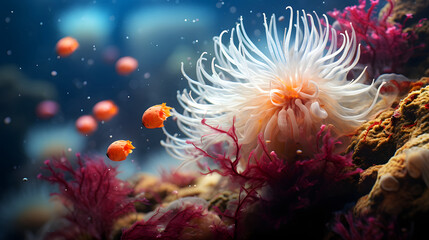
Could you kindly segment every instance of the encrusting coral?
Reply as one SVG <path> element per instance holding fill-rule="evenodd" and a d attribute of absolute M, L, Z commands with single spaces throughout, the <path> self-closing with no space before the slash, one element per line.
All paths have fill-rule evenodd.
<path fill-rule="evenodd" d="M 380 167 L 377 172 L 378 174 L 377 179 L 369 194 L 361 198 L 356 205 L 355 212 L 361 214 L 370 212 L 374 212 L 388 214 L 392 216 L 398 216 L 412 218 L 418 212 L 427 212 L 429 209 L 429 190 L 426 185 L 425 181 L 429 173 L 428 169 L 425 165 L 429 160 L 427 152 L 429 151 L 429 134 L 425 133 L 412 138 L 397 150 L 396 154 L 390 158 L 388 162 Z M 383 182 L 385 178 L 395 178 L 394 189 L 386 189 Z M 410 165 L 409 161 L 412 161 L 415 165 L 419 166 L 419 175 L 416 175 L 415 166 L 410 170 Z"/>
<path fill-rule="evenodd" d="M 337 219 L 333 225 L 333 230 L 344 238 L 363 236 L 367 233 L 374 231 L 378 234 L 373 234 L 372 239 L 384 239 L 394 231 L 397 239 L 406 239 L 411 236 L 420 236 L 425 233 L 425 227 L 428 223 L 427 216 L 429 209 L 429 190 L 426 182 L 429 175 L 429 133 L 428 125 L 429 117 L 429 86 L 425 86 L 428 79 L 422 78 L 421 80 L 410 85 L 410 92 L 402 98 L 395 110 L 387 110 L 374 119 L 365 124 L 358 130 L 348 151 L 354 150 L 353 160 L 365 170 L 360 175 L 359 188 L 363 196 L 359 198 L 353 209 L 353 213 L 348 213 Z M 368 225 L 369 221 L 374 223 Z"/>
<path fill-rule="evenodd" d="M 417 147 L 415 148 L 411 148 L 406 150 L 406 158 L 405 163 L 407 171 L 410 176 L 414 178 L 419 178 L 421 177 L 424 181 L 427 187 L 429 187 L 429 149 L 421 148 Z"/>
<path fill-rule="evenodd" d="M 357 129 L 347 151 L 353 151 L 353 162 L 364 169 L 375 164 L 384 164 L 394 155 L 395 151 L 406 143 L 410 138 L 418 136 L 429 131 L 429 126 L 425 123 L 429 117 L 429 87 L 423 87 L 428 84 L 429 78 L 423 78 L 418 81 L 412 83 L 407 87 L 411 92 L 406 96 L 397 104 L 396 109 L 389 109 L 379 114 L 376 118 L 365 123 Z"/>
<path fill-rule="evenodd" d="M 332 226 L 333 231 L 345 239 L 384 239 L 388 238 L 407 239 L 411 236 L 420 236 L 425 233 L 425 227 L 428 223 L 427 216 L 429 209 L 429 190 L 424 179 L 429 173 L 427 166 L 429 160 L 429 136 L 428 132 L 429 110 L 429 87 L 427 78 L 422 78 L 421 80 L 410 84 L 406 88 L 410 89 L 409 93 L 402 98 L 397 105 L 396 109 L 384 111 L 377 118 L 366 123 L 357 131 L 348 151 L 354 151 L 353 162 L 364 169 L 360 176 L 358 187 L 361 196 L 351 211 L 344 214 L 339 213 Z"/>

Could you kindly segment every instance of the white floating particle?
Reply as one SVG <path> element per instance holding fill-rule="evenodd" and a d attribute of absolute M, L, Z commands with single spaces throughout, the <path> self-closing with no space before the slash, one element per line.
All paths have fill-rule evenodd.
<path fill-rule="evenodd" d="M 7 125 L 11 123 L 11 117 L 5 117 L 4 119 L 4 123 Z"/>

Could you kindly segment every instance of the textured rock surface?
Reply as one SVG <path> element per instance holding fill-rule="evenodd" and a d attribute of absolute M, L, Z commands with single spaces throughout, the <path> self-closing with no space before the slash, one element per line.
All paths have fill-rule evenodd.
<path fill-rule="evenodd" d="M 401 99 L 396 109 L 387 110 L 374 119 L 364 124 L 357 130 L 347 151 L 353 151 L 353 159 L 356 164 L 362 168 L 365 169 L 371 166 L 385 163 L 394 155 L 396 150 L 401 147 L 409 140 L 422 134 L 429 131 L 429 86 L 423 87 L 428 84 L 429 78 L 423 78 L 411 86 L 411 92 L 405 97 Z"/>
<path fill-rule="evenodd" d="M 374 183 L 369 193 L 359 199 L 354 209 L 355 214 L 361 215 L 372 214 L 386 214 L 406 219 L 414 219 L 416 215 L 428 212 L 429 208 L 429 190 L 421 177 L 415 178 L 411 177 L 406 168 L 406 152 L 415 147 L 429 149 L 429 86 L 425 86 L 429 78 L 423 78 L 413 85 L 409 94 L 401 99 L 396 109 L 388 110 L 382 113 L 375 119 L 364 124 L 357 132 L 348 150 L 354 151 L 353 160 L 365 170 L 360 177 L 359 188 L 362 193 L 368 190 L 369 186 Z"/>
<path fill-rule="evenodd" d="M 211 200 L 217 192 L 212 190 L 218 186 L 221 177 L 217 174 L 201 175 L 194 180 L 191 184 L 180 186 L 171 182 L 166 181 L 159 177 L 147 174 L 139 174 L 130 179 L 130 183 L 134 186 L 135 196 L 144 197 L 149 201 L 149 204 L 140 203 L 136 203 L 137 211 L 146 212 L 151 211 L 160 205 L 165 205 L 180 198 L 196 196 L 207 200 Z"/>
<path fill-rule="evenodd" d="M 413 147 L 420 147 L 429 149 L 429 134 L 423 134 L 414 138 L 413 138 L 402 146 L 392 158 L 378 169 L 378 174 L 377 179 L 370 193 L 359 200 L 355 207 L 355 213 L 360 214 L 367 214 L 368 212 L 385 213 L 389 214 L 392 216 L 413 217 L 414 214 L 418 212 L 426 212 L 429 208 L 429 191 L 424 182 L 421 178 L 415 179 L 408 174 L 405 165 L 405 161 L 406 155 L 404 151 Z M 390 174 L 399 182 L 399 188 L 395 191 L 387 191 L 382 188 L 380 179 L 384 176 Z"/>

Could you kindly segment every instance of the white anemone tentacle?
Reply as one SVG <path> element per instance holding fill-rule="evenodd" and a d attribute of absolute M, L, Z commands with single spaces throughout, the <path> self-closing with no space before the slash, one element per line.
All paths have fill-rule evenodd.
<path fill-rule="evenodd" d="M 396 94 L 382 94 L 381 87 L 386 83 L 374 80 L 370 85 L 363 84 L 365 75 L 362 73 L 357 79 L 347 80 L 347 74 L 358 62 L 360 54 L 360 46 L 356 41 L 356 35 L 351 25 L 351 32 L 341 33 L 342 40 L 337 42 L 337 33 L 329 24 L 327 16 L 323 15 L 322 21 L 316 13 L 310 14 L 297 11 L 294 18 L 292 7 L 286 7 L 290 12 L 289 23 L 279 39 L 275 15 L 268 22 L 264 13 L 264 22 L 266 46 L 259 48 L 246 33 L 242 17 L 235 28 L 231 29 L 229 40 L 223 41 L 229 31 L 224 31 L 217 37 L 213 37 L 215 56 L 208 64 L 204 52 L 196 63 L 196 80 L 186 74 L 182 62 L 182 72 L 189 84 L 191 92 L 185 90 L 177 96 L 179 103 L 184 109 L 183 113 L 171 110 L 183 135 L 171 134 L 164 128 L 167 139 L 161 143 L 173 157 L 183 160 L 193 161 L 201 159 L 203 155 L 188 142 L 192 142 L 207 152 L 215 144 L 223 143 L 232 144 L 226 135 L 214 134 L 214 130 L 200 123 L 202 119 L 206 119 L 206 124 L 226 130 L 231 127 L 234 116 L 237 136 L 242 148 L 242 157 L 246 159 L 252 150 L 257 149 L 258 135 L 262 134 L 268 148 L 283 157 L 291 156 L 299 149 L 310 155 L 314 149 L 313 139 L 322 124 L 331 124 L 338 135 L 348 134 L 379 111 L 390 106 Z"/>

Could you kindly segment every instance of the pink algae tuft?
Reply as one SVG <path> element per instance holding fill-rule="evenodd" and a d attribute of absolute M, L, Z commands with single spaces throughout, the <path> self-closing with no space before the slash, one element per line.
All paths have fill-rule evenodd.
<path fill-rule="evenodd" d="M 135 212 L 134 201 L 127 196 L 133 191 L 127 182 L 121 180 L 115 177 L 118 173 L 116 168 L 105 164 L 102 158 L 96 159 L 88 158 L 83 158 L 77 153 L 77 168 L 73 167 L 69 160 L 64 157 L 56 158 L 45 161 L 43 169 L 47 170 L 47 174 L 39 174 L 38 178 L 43 179 L 58 185 L 60 192 L 52 194 L 58 196 L 63 202 L 65 207 L 69 210 L 65 217 L 70 225 L 56 232 L 51 233 L 50 237 L 61 237 L 65 239 L 75 239 L 80 236 L 90 236 L 94 239 L 106 239 L 110 238 L 114 221 L 125 214 Z"/>
<path fill-rule="evenodd" d="M 407 14 L 406 18 L 402 24 L 389 22 L 388 19 L 392 14 L 394 4 L 392 0 L 388 0 L 389 8 L 381 17 L 377 18 L 376 14 L 376 6 L 377 8 L 380 0 L 370 0 L 370 7 L 366 7 L 366 0 L 359 0 L 359 5 L 350 6 L 346 7 L 343 11 L 335 10 L 328 12 L 328 15 L 335 19 L 334 27 L 343 32 L 351 33 L 351 25 L 356 33 L 357 42 L 361 44 L 361 54 L 359 62 L 363 65 L 369 67 L 370 78 L 376 78 L 381 74 L 394 72 L 399 73 L 402 67 L 413 55 L 416 49 L 423 47 L 423 45 L 416 45 L 417 35 L 414 28 L 410 31 L 404 31 L 404 23 L 413 16 L 411 14 Z M 422 26 L 419 23 L 417 27 Z"/>
<path fill-rule="evenodd" d="M 195 197 L 187 197 L 175 201 L 165 208 L 158 208 L 153 212 L 148 214 L 148 219 L 137 222 L 123 232 L 121 240 L 154 239 L 228 239 L 227 231 L 224 225 L 221 225 L 210 219 L 204 222 L 204 219 L 210 214 L 207 210 L 207 203 L 205 200 Z M 209 225 L 207 233 L 207 226 L 202 225 Z"/>
<path fill-rule="evenodd" d="M 409 239 L 407 232 L 404 232 L 403 229 L 400 229 L 395 219 L 391 217 L 378 215 L 374 216 L 370 215 L 354 216 L 352 210 L 344 214 L 338 213 L 337 212 L 334 222 L 331 226 L 332 230 L 337 234 L 343 239 L 349 240 L 358 239 L 378 240 L 387 239 L 394 239 L 398 240 L 403 239 Z"/>
<path fill-rule="evenodd" d="M 167 170 L 163 169 L 162 168 L 160 173 L 161 175 L 162 181 L 171 183 L 176 185 L 180 187 L 184 187 L 194 183 L 197 178 L 200 175 L 190 172 L 183 172 L 173 169 Z"/>
<path fill-rule="evenodd" d="M 186 227 L 191 227 L 190 221 L 195 218 L 201 218 L 203 211 L 202 207 L 188 206 L 178 211 L 170 211 L 163 213 L 157 212 L 147 221 L 140 221 L 136 223 L 128 229 L 123 232 L 121 239 L 125 240 L 150 239 L 179 239 L 181 231 Z"/>

